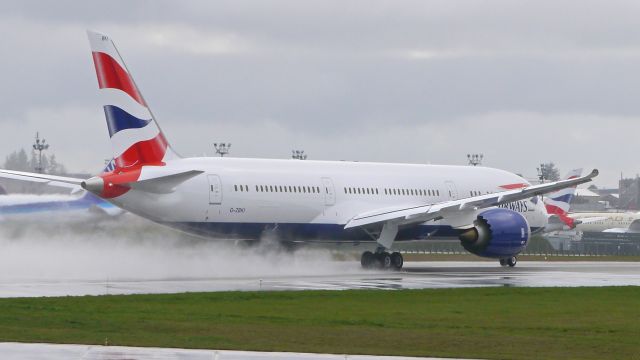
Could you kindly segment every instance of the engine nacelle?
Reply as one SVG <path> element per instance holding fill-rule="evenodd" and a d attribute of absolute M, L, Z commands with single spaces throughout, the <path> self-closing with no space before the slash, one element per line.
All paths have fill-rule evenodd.
<path fill-rule="evenodd" d="M 466 231 L 460 235 L 461 244 L 468 251 L 478 256 L 494 258 L 507 258 L 516 255 L 522 251 L 526 246 L 530 236 L 530 228 L 526 218 L 519 213 L 508 209 L 500 208 L 490 209 L 479 214 L 474 222 L 474 227 Z"/>

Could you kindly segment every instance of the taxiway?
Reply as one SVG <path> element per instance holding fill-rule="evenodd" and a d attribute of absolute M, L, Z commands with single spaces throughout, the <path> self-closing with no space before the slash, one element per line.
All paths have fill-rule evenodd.
<path fill-rule="evenodd" d="M 492 262 L 406 262 L 403 272 L 377 271 L 362 271 L 357 264 L 345 263 L 336 268 L 335 273 L 318 275 L 283 275 L 223 277 L 133 278 L 65 280 L 12 279 L 6 276 L 0 280 L 0 297 L 80 296 L 85 295 L 162 293 L 229 291 L 320 290 L 373 289 L 385 290 L 501 286 L 511 287 L 608 286 L 640 285 L 640 263 L 628 262 L 529 262 L 521 261 L 516 268 L 503 268 Z"/>

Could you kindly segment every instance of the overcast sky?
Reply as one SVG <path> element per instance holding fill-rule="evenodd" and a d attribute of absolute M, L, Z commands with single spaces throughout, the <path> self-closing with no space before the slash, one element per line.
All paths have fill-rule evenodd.
<path fill-rule="evenodd" d="M 484 164 L 534 177 L 539 162 L 555 161 L 563 174 L 572 168 L 601 169 L 596 185 L 616 186 L 621 174 L 633 176 L 640 172 L 640 16 L 640 2 L 636 1 L 298 1 L 4 1 L 0 2 L 0 159 L 13 150 L 30 145 L 37 130 L 51 143 L 51 149 L 70 170 L 96 172 L 112 154 L 85 30 L 92 29 L 111 35 L 173 147 L 184 156 L 213 154 L 213 141 L 232 142 L 232 156 L 286 158 L 293 149 L 303 149 L 314 159 L 454 164 L 466 164 L 466 153 L 485 153 Z"/>

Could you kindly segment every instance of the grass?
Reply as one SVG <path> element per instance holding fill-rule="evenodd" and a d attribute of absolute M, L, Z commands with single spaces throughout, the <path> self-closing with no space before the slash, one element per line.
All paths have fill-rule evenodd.
<path fill-rule="evenodd" d="M 637 359 L 640 353 L 640 287 L 609 287 L 605 288 L 490 288 L 381 291 L 230 292 L 157 295 L 0 299 L 0 341 L 102 344 L 107 340 L 114 345 L 313 352 L 510 359 Z"/>

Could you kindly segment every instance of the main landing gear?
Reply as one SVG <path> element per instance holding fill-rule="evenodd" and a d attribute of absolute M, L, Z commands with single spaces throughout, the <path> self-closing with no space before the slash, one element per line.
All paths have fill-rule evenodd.
<path fill-rule="evenodd" d="M 500 261 L 500 265 L 504 267 L 508 265 L 510 267 L 515 267 L 517 263 L 517 258 L 514 256 L 511 257 L 498 260 Z"/>
<path fill-rule="evenodd" d="M 369 269 L 373 268 L 384 269 L 391 269 L 398 270 L 402 269 L 404 261 L 402 255 L 398 252 L 394 252 L 390 254 L 385 251 L 377 251 L 374 253 L 370 251 L 367 251 L 362 254 L 361 259 L 361 264 L 363 268 Z"/>

